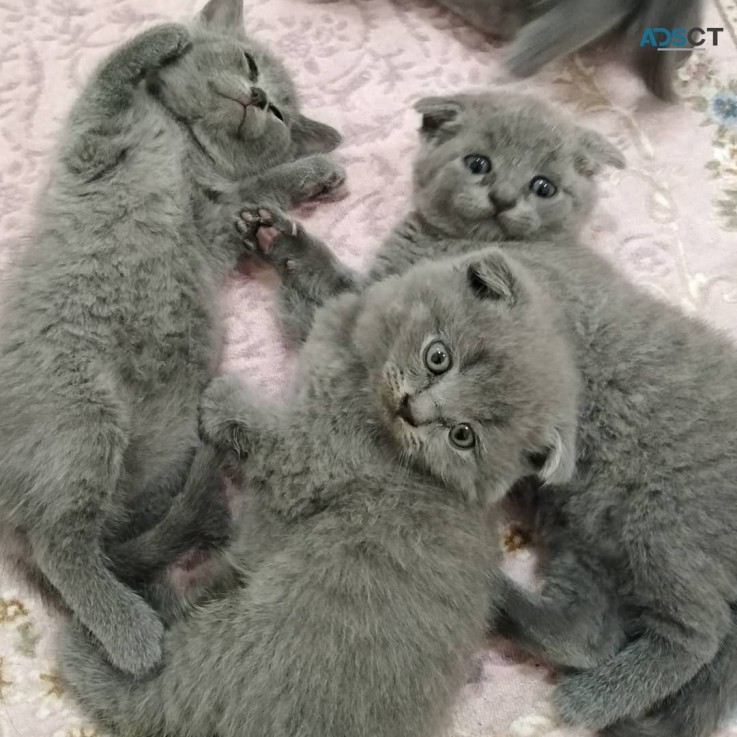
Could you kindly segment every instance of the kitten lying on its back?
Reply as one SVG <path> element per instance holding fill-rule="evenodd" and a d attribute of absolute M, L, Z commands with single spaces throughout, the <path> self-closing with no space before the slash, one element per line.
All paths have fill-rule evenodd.
<path fill-rule="evenodd" d="M 34 241 L 23 255 L 16 282 L 6 301 L 0 345 L 0 516 L 3 538 L 12 535 L 63 601 L 95 635 L 117 667 L 139 674 L 160 660 L 162 625 L 153 610 L 117 577 L 133 578 L 153 564 L 159 550 L 196 543 L 199 526 L 217 504 L 217 459 L 211 449 L 198 448 L 196 409 L 201 391 L 211 378 L 219 356 L 214 297 L 223 278 L 243 252 L 229 220 L 241 201 L 267 195 L 286 206 L 318 194 L 342 181 L 343 171 L 323 155 L 307 153 L 334 148 L 340 138 L 334 130 L 300 116 L 293 85 L 281 64 L 243 35 L 241 0 L 211 0 L 191 28 L 172 25 L 155 27 L 118 49 L 100 66 L 70 114 Z M 189 475 L 189 481 L 161 526 L 123 545 L 113 545 L 155 522 Z M 210 522 L 211 534 L 223 535 L 225 513 Z"/>
<path fill-rule="evenodd" d="M 576 376 L 551 301 L 515 262 L 492 249 L 461 259 L 419 266 L 405 275 L 343 297 L 321 312 L 301 356 L 297 395 L 289 407 L 268 407 L 230 380 L 218 379 L 203 399 L 202 424 L 205 437 L 246 457 L 241 470 L 253 504 L 232 554 L 245 583 L 198 607 L 166 632 L 164 665 L 153 677 L 137 682 L 115 671 L 83 637 L 70 631 L 63 645 L 60 667 L 82 704 L 108 726 L 129 737 L 203 735 L 226 737 L 429 737 L 442 734 L 450 706 L 467 673 L 468 658 L 483 642 L 488 605 L 495 606 L 499 551 L 488 508 L 519 478 L 537 472 L 549 480 L 566 481 L 575 458 Z"/>
<path fill-rule="evenodd" d="M 652 93 L 663 100 L 674 97 L 673 81 L 676 65 L 684 62 L 684 54 L 662 53 L 651 47 L 639 47 L 645 28 L 690 29 L 699 24 L 701 15 L 701 0 L 439 0 L 443 4 L 485 32 L 503 38 L 514 38 L 507 62 L 512 71 L 523 76 L 534 74 L 551 61 L 571 53 L 615 31 L 620 39 L 620 46 L 630 49 L 638 72 Z"/>

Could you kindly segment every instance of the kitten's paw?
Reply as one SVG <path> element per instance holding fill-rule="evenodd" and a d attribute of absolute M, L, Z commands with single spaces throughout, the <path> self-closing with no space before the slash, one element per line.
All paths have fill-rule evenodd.
<path fill-rule="evenodd" d="M 612 702 L 612 693 L 596 677 L 594 672 L 584 672 L 562 677 L 553 695 L 554 707 L 564 722 L 574 726 L 581 726 L 596 730 L 605 728 L 617 720 L 617 715 L 612 715 L 612 711 L 616 710 L 617 704 Z"/>
<path fill-rule="evenodd" d="M 137 62 L 142 73 L 153 71 L 173 61 L 183 55 L 191 47 L 192 37 L 186 26 L 173 23 L 166 23 L 154 27 L 146 31 L 131 41 L 131 53 L 137 54 Z"/>
<path fill-rule="evenodd" d="M 113 665 L 119 669 L 135 676 L 142 676 L 151 671 L 162 660 L 162 640 L 164 632 L 164 626 L 157 614 L 139 597 L 131 591 L 125 606 L 117 610 L 114 617 L 103 623 L 104 633 L 96 632 Z"/>
<path fill-rule="evenodd" d="M 682 733 L 682 729 L 687 727 L 687 722 L 678 722 L 672 723 L 667 719 L 656 715 L 621 721 L 599 732 L 599 737 L 676 737 Z"/>
<path fill-rule="evenodd" d="M 238 419 L 241 403 L 240 398 L 246 388 L 234 375 L 215 378 L 202 394 L 199 405 L 198 416 L 199 434 L 203 441 L 217 448 L 232 452 L 242 459 L 248 455 L 248 445 L 246 429 Z"/>
<path fill-rule="evenodd" d="M 242 211 L 237 226 L 244 237 L 244 242 L 249 250 L 266 262 L 278 269 L 283 277 L 289 274 L 295 267 L 295 263 L 309 247 L 309 239 L 304 230 L 297 222 L 290 219 L 288 215 L 276 209 L 257 208 Z"/>
<path fill-rule="evenodd" d="M 347 175 L 346 170 L 341 165 L 324 155 L 315 155 L 311 160 L 311 165 L 302 182 L 302 188 L 299 199 L 305 201 L 320 199 L 333 199 L 339 197 L 339 191 L 346 181 Z"/>

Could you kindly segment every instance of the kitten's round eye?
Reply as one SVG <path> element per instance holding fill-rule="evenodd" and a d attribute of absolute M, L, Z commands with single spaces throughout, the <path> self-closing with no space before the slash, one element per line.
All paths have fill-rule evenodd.
<path fill-rule="evenodd" d="M 476 437 L 472 428 L 466 423 L 460 423 L 451 428 L 449 432 L 450 441 L 455 448 L 466 450 L 473 448 L 476 443 Z"/>
<path fill-rule="evenodd" d="M 551 180 L 541 176 L 537 176 L 531 181 L 530 186 L 531 191 L 537 196 L 543 198 L 550 198 L 556 195 L 558 190 Z"/>
<path fill-rule="evenodd" d="M 492 167 L 490 159 L 488 157 L 478 154 L 472 154 L 464 157 L 464 163 L 467 169 L 472 173 L 476 175 L 481 175 L 489 173 Z"/>
<path fill-rule="evenodd" d="M 451 368 L 452 362 L 450 352 L 444 343 L 437 341 L 428 346 L 424 355 L 424 361 L 427 368 L 434 374 L 441 374 L 446 372 Z"/>
<path fill-rule="evenodd" d="M 244 51 L 244 57 L 248 66 L 250 75 L 253 81 L 256 81 L 258 78 L 258 68 L 256 63 L 252 55 Z"/>

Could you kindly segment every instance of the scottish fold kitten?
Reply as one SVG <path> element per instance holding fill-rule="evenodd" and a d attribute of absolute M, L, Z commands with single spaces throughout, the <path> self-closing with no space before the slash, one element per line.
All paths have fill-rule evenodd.
<path fill-rule="evenodd" d="M 707 737 L 737 701 L 737 555 L 734 514 L 737 498 L 737 352 L 732 344 L 705 325 L 640 291 L 610 264 L 572 235 L 542 240 L 538 237 L 498 239 L 497 245 L 522 263 L 564 308 L 584 386 L 579 423 L 577 469 L 572 481 L 534 495 L 542 562 L 543 590 L 533 594 L 507 581 L 500 630 L 568 672 L 561 679 L 554 701 L 567 722 L 601 730 L 609 737 Z M 461 146 L 466 134 L 461 109 L 432 101 L 422 128 L 433 133 L 418 157 L 415 198 L 421 227 L 380 254 L 372 272 L 379 277 L 417 259 L 462 252 L 474 244 L 458 239 L 458 231 L 489 235 L 518 232 L 501 218 L 496 204 L 488 205 L 486 219 L 474 219 L 469 180 L 459 174 L 468 155 L 474 167 L 488 171 L 476 181 L 496 202 L 498 186 L 522 195 L 521 181 L 539 189 L 538 174 L 554 185 L 555 193 L 545 201 L 576 211 L 576 165 L 563 180 L 549 170 L 523 166 L 528 145 L 543 162 L 546 149 L 557 167 L 566 152 L 550 135 L 550 118 L 530 112 L 525 121 L 490 131 L 487 148 L 475 150 Z M 307 293 L 317 304 L 340 283 L 356 285 L 323 246 L 300 230 L 287 229 L 273 213 L 260 213 L 253 223 L 263 231 L 254 249 L 277 265 L 284 277 L 283 294 L 295 293 L 294 304 Z M 578 163 L 621 162 L 613 148 L 597 146 L 595 158 L 589 146 L 576 146 Z M 509 166 L 519 156 L 520 170 Z M 434 227 L 436 238 L 424 234 Z"/>
<path fill-rule="evenodd" d="M 636 69 L 651 92 L 661 99 L 672 99 L 674 95 L 673 80 L 676 66 L 684 61 L 688 54 L 678 53 L 659 53 L 652 47 L 640 47 L 643 31 L 649 27 L 690 29 L 699 25 L 702 13 L 700 0 L 560 0 L 439 0 L 446 6 L 483 31 L 504 39 L 514 38 L 507 59 L 507 66 L 515 73 L 522 76 L 534 74 L 547 64 L 611 33 L 615 33 L 620 45 L 628 49 Z"/>
<path fill-rule="evenodd" d="M 333 295 L 399 273 L 420 259 L 435 258 L 467 248 L 504 240 L 575 239 L 596 203 L 596 178 L 605 167 L 624 167 L 623 155 L 599 133 L 577 125 L 561 111 L 533 97 L 503 91 L 425 98 L 415 105 L 422 117 L 420 147 L 414 163 L 413 196 L 410 212 L 391 233 L 379 249 L 367 275 L 358 275 L 339 263 L 327 247 L 295 226 L 295 236 L 282 228 L 278 238 L 270 237 L 267 226 L 258 240 L 247 239 L 244 244 L 281 273 L 280 316 L 287 337 L 299 344 L 309 332 L 314 310 Z M 266 226 L 286 218 L 277 211 L 268 208 L 269 215 L 260 223 Z"/>
<path fill-rule="evenodd" d="M 155 27 L 122 46 L 102 63 L 71 111 L 32 243 L 21 256 L 17 276 L 4 304 L 0 356 L 0 508 L 4 541 L 13 538 L 16 548 L 100 642 L 115 665 L 131 673 L 145 672 L 160 659 L 163 628 L 155 612 L 115 575 L 146 568 L 157 557 L 156 545 L 191 544 L 210 514 L 209 533 L 223 537 L 228 511 L 218 504 L 215 453 L 199 445 L 196 420 L 199 395 L 212 376 L 219 356 L 215 297 L 221 281 L 243 251 L 229 220 L 241 201 L 265 195 L 286 207 L 336 186 L 344 178 L 342 169 L 317 151 L 332 149 L 340 139 L 336 131 L 300 115 L 293 85 L 282 65 L 244 35 L 240 0 L 211 0 L 189 29 L 175 24 Z M 158 528 L 120 546 L 112 545 L 151 525 L 185 483 L 181 504 L 175 503 Z"/>
<path fill-rule="evenodd" d="M 62 642 L 61 669 L 83 706 L 109 728 L 128 736 L 153 734 L 270 737 L 427 737 L 442 733 L 452 701 L 467 676 L 468 658 L 483 641 L 488 607 L 496 605 L 499 557 L 492 506 L 516 479 L 536 472 L 549 481 L 566 481 L 574 460 L 577 379 L 553 302 L 514 261 L 491 249 L 454 260 L 420 265 L 403 276 L 384 281 L 359 294 L 347 294 L 320 313 L 300 357 L 297 395 L 288 406 L 269 406 L 232 379 L 217 379 L 202 399 L 201 428 L 207 440 L 239 454 L 251 509 L 230 554 L 244 583 L 198 607 L 166 632 L 164 664 L 156 674 L 138 682 L 116 671 L 75 627 Z"/>

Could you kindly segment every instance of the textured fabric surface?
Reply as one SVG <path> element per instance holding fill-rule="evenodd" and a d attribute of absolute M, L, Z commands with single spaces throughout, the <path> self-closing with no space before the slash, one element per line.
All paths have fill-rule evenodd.
<path fill-rule="evenodd" d="M 699 52 L 680 73 L 681 105 L 667 107 L 646 98 L 638 81 L 602 52 L 559 64 L 526 86 L 544 96 L 568 104 L 582 121 L 609 135 L 627 154 L 629 169 L 609 175 L 602 187 L 602 201 L 589 236 L 594 244 L 655 293 L 737 335 L 737 0 L 708 5 L 705 26 L 726 27 L 718 47 Z M 501 49 L 428 0 L 246 0 L 248 29 L 284 57 L 297 76 L 308 111 L 341 129 L 347 141 L 338 154 L 349 170 L 350 193 L 344 200 L 301 213 L 309 228 L 324 236 L 352 266 L 362 266 L 406 205 L 417 121 L 410 104 L 420 96 L 495 83 L 501 76 Z M 31 222 L 34 197 L 43 185 L 57 129 L 79 86 L 96 61 L 115 44 L 158 19 L 176 19 L 196 9 L 197 0 L 0 0 L 0 276 L 12 278 L 12 264 Z M 64 694 L 53 666 L 53 639 L 56 623 L 37 600 L 0 569 L 0 737 L 92 737 L 94 730 Z M 558 726 L 547 702 L 553 682 L 545 669 L 499 644 L 482 653 L 458 707 L 454 737 L 567 737 L 586 734 Z M 271 393 L 279 393 L 289 382 L 290 359 L 278 337 L 273 316 L 273 282 L 258 273 L 234 275 L 225 293 L 228 335 L 225 370 L 238 372 Z M 509 565 L 522 571 L 531 554 L 523 549 L 509 555 Z"/>

